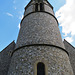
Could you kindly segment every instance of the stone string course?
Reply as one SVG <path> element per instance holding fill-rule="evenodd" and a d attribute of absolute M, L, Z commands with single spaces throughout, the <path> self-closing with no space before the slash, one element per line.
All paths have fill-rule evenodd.
<path fill-rule="evenodd" d="M 24 45 L 35 44 L 50 44 L 58 46 L 64 48 L 64 46 L 62 42 L 61 36 L 59 30 L 57 22 L 54 17 L 46 13 L 40 12 L 35 12 L 37 13 L 33 13 L 27 16 L 22 22 L 21 27 L 18 38 L 16 45 L 16 48 L 20 47 Z"/>
<path fill-rule="evenodd" d="M 48 75 L 72 75 L 72 72 L 68 56 L 65 52 L 58 48 L 45 46 L 34 46 L 32 47 L 26 47 L 21 49 L 17 51 L 13 54 L 12 60 L 10 65 L 11 65 L 9 70 L 8 75 L 34 75 L 35 67 L 34 69 L 36 61 L 46 62 L 45 66 L 46 64 L 48 66 L 47 71 L 48 71 Z"/>
<path fill-rule="evenodd" d="M 44 13 L 43 11 L 41 12 L 37 11 L 39 12 L 31 13 L 32 12 L 36 11 L 35 10 L 35 5 L 33 5 L 35 2 L 35 0 L 31 0 L 30 2 L 25 9 L 24 17 L 22 21 L 21 22 L 21 26 L 20 30 L 16 44 L 16 47 L 14 42 L 10 45 L 4 50 L 0 54 L 0 75 L 37 75 L 37 63 L 39 62 L 43 62 L 45 65 L 45 69 L 46 75 L 73 75 L 72 67 L 71 66 L 68 55 L 64 50 L 65 48 L 63 43 L 62 42 L 62 41 L 58 26 L 58 23 L 54 16 L 53 16 L 54 14 L 52 6 L 45 0 L 44 1 L 45 5 L 44 3 Z M 37 44 L 39 45 L 37 46 L 31 46 L 25 47 L 28 45 L 34 45 L 32 44 Z M 47 45 L 53 45 L 51 46 L 45 46 Z M 40 45 L 38 44 L 42 44 L 43 45 Z M 68 50 L 67 47 L 66 49 Z M 29 14 L 30 12 L 31 14 Z"/>

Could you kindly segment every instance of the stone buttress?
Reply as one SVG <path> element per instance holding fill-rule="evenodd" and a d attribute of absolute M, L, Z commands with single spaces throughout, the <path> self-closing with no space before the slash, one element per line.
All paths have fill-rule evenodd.
<path fill-rule="evenodd" d="M 46 0 L 31 0 L 27 6 L 26 5 L 24 16 L 21 22 L 21 26 L 20 30 L 16 44 L 16 46 L 15 50 L 12 55 L 12 58 L 9 70 L 8 75 L 73 75 L 73 73 L 69 60 L 68 53 L 65 49 L 63 44 L 62 41 L 58 26 L 58 22 L 55 16 L 54 15 L 53 8 L 51 4 Z M 39 71 L 40 67 L 42 70 L 41 69 L 39 73 Z M 38 66 L 41 65 L 42 67 Z"/>

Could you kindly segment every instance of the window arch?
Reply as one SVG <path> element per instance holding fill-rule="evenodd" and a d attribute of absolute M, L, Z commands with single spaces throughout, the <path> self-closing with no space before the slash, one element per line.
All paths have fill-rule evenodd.
<path fill-rule="evenodd" d="M 44 11 L 44 3 L 36 3 L 35 5 L 35 9 L 36 13 L 38 11 Z"/>
<path fill-rule="evenodd" d="M 40 11 L 44 11 L 44 4 L 42 3 L 40 3 Z"/>
<path fill-rule="evenodd" d="M 41 62 L 40 61 L 37 65 L 37 75 L 45 75 L 45 65 Z"/>
<path fill-rule="evenodd" d="M 38 3 L 36 3 L 35 6 L 35 11 L 38 11 Z"/>

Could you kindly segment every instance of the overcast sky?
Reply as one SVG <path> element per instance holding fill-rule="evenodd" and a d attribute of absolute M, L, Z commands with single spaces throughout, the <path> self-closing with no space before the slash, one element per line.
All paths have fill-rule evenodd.
<path fill-rule="evenodd" d="M 8 45 L 14 40 L 15 40 L 16 43 L 16 41 L 18 36 L 19 30 L 19 25 L 23 16 L 24 11 L 24 7 L 27 5 L 30 0 L 1 0 L 0 3 L 0 51 L 6 47 Z M 54 8 L 55 15 L 57 18 L 59 22 L 59 28 L 61 33 L 62 39 L 65 39 L 75 47 L 75 14 L 74 16 L 75 12 L 75 0 L 48 0 L 52 5 Z"/>

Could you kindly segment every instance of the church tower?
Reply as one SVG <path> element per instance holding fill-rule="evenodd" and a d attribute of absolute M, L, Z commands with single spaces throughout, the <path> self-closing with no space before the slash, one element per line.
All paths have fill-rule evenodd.
<path fill-rule="evenodd" d="M 73 75 L 73 73 L 70 63 L 68 55 L 68 53 L 65 49 L 63 44 L 62 41 L 58 26 L 58 22 L 55 16 L 54 15 L 53 8 L 51 4 L 46 0 L 31 0 L 27 6 L 25 7 L 25 11 L 24 16 L 22 20 L 20 25 L 21 25 L 20 31 L 18 37 L 16 44 L 15 50 L 14 51 L 12 55 L 12 58 L 9 70 L 8 75 Z"/>

